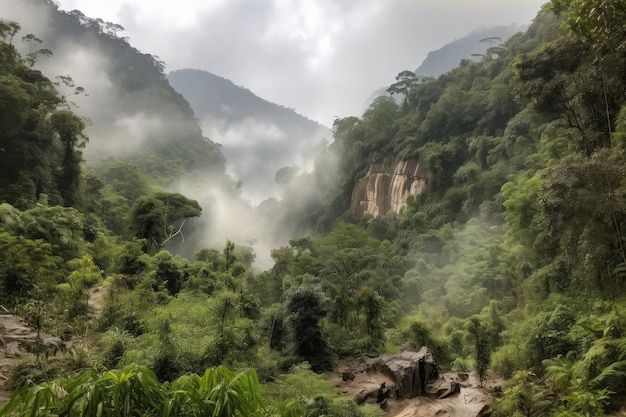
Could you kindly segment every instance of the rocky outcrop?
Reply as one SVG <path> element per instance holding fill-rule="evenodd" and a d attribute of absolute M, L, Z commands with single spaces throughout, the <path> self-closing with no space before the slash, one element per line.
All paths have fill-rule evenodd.
<path fill-rule="evenodd" d="M 413 398 L 427 393 L 426 389 L 427 385 L 437 377 L 437 370 L 435 362 L 430 352 L 427 347 L 422 347 L 419 351 L 405 350 L 396 353 L 392 355 L 383 355 L 371 366 L 372 370 L 380 373 L 390 378 L 395 388 L 395 395 L 399 398 Z"/>
<path fill-rule="evenodd" d="M 460 417 L 486 417 L 493 414 L 489 405 L 494 396 L 490 393 L 502 392 L 495 387 L 481 386 L 477 377 L 471 373 L 439 373 L 432 355 L 425 346 L 418 351 L 411 347 L 392 355 L 386 355 L 376 358 L 363 357 L 355 358 L 343 358 L 335 366 L 333 381 L 342 392 L 351 397 L 359 404 L 366 403 L 379 405 L 391 417 L 435 417 L 439 416 Z"/>
<path fill-rule="evenodd" d="M 352 193 L 350 211 L 354 217 L 359 218 L 366 214 L 376 217 L 384 218 L 390 212 L 399 213 L 406 205 L 406 200 L 409 195 L 418 195 L 424 192 L 427 183 L 428 173 L 421 163 L 415 159 L 404 161 L 396 161 L 387 158 L 385 161 L 371 165 L 366 175 L 357 181 Z"/>

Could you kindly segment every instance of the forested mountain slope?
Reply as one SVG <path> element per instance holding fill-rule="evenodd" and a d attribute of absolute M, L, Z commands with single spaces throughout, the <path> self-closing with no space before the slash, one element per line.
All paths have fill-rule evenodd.
<path fill-rule="evenodd" d="M 26 318 L 33 328 L 74 341 L 70 353 L 44 358 L 44 342 L 37 343 L 14 376 L 17 393 L 0 415 L 118 415 L 121 397 L 128 416 L 161 410 L 161 414 L 360 416 L 381 415 L 376 405 L 358 405 L 316 374 L 332 368 L 334 359 L 395 352 L 407 344 L 428 346 L 440 370 L 475 373 L 479 381 L 498 374 L 510 380 L 490 411 L 494 416 L 617 416 L 626 394 L 626 300 L 624 296 L 626 211 L 626 29 L 626 4 L 620 0 L 551 0 L 524 34 L 517 34 L 479 62 L 468 61 L 433 80 L 402 71 L 391 90 L 404 95 L 400 104 L 388 96 L 377 99 L 361 117 L 338 118 L 333 127 L 334 142 L 319 149 L 312 173 L 296 175 L 284 171 L 284 199 L 264 202 L 257 210 L 298 225 L 303 232 L 270 253 L 274 265 L 263 271 L 253 267 L 254 250 L 228 240 L 218 247 L 201 247 L 188 259 L 172 255 L 162 245 L 204 208 L 184 196 L 135 186 L 142 177 L 131 170 L 117 178 L 117 189 L 135 197 L 131 206 L 116 203 L 126 198 L 98 184 L 98 176 L 79 175 L 83 127 L 61 93 L 12 46 L 18 27 L 3 21 L 0 84 L 15 105 L 2 108 L 3 148 L 16 157 L 47 146 L 49 158 L 35 159 L 32 171 L 22 159 L 18 174 L 5 169 L 0 217 L 0 305 Z M 419 161 L 423 189 L 407 198 L 405 208 L 384 216 L 353 216 L 349 211 L 353 190 L 374 164 L 397 165 L 405 161 Z M 109 286 L 109 295 L 99 315 L 88 309 L 87 290 L 93 286 Z M 307 185 L 323 191 L 312 197 Z"/>
<path fill-rule="evenodd" d="M 76 114 L 88 118 L 86 132 L 90 138 L 90 146 L 84 149 L 89 161 L 114 156 L 130 161 L 142 171 L 162 183 L 171 183 L 186 173 L 201 170 L 223 175 L 225 160 L 218 145 L 204 137 L 189 105 L 182 96 L 170 86 L 163 72 L 164 64 L 157 57 L 142 52 L 131 46 L 123 36 L 123 28 L 110 22 L 88 17 L 77 10 L 66 12 L 60 11 L 52 0 L 22 0 L 17 7 L 14 0 L 1 0 L 0 11 L 3 18 L 20 22 L 24 34 L 32 33 L 40 42 L 34 41 L 28 46 L 16 41 L 16 46 L 28 53 L 29 48 L 46 49 L 53 54 L 40 56 L 35 65 L 47 74 L 70 76 L 72 85 L 84 88 L 82 93 L 75 95 L 71 85 L 64 86 L 67 99 L 77 105 Z"/>
<path fill-rule="evenodd" d="M 118 233 L 125 233 L 125 218 L 138 197 L 149 194 L 161 186 L 171 191 L 197 194 L 194 198 L 203 200 L 204 212 L 203 220 L 186 223 L 177 238 L 166 241 L 170 248 L 192 255 L 195 249 L 186 244 L 180 237 L 195 238 L 208 244 L 206 236 L 219 236 L 219 242 L 228 234 L 228 230 L 214 228 L 220 211 L 207 203 L 219 195 L 233 207 L 248 213 L 252 209 L 239 198 L 238 184 L 226 175 L 226 160 L 220 145 L 205 136 L 189 104 L 169 83 L 164 73 L 164 64 L 159 58 L 137 50 L 123 36 L 123 28 L 113 23 L 85 16 L 80 11 L 62 12 L 52 0 L 1 0 L 0 13 L 5 19 L 18 19 L 23 27 L 11 42 L 28 59 L 27 66 L 41 71 L 54 83 L 67 108 L 81 118 L 83 144 L 88 141 L 89 146 L 80 147 L 81 156 L 88 161 L 87 179 L 78 192 L 85 195 L 87 189 L 101 194 L 102 199 L 91 209 L 103 216 L 107 227 Z M 51 192 L 43 190 L 55 204 L 59 202 Z M 29 42 L 20 42 L 21 37 L 31 33 Z M 74 176 L 73 181 L 78 184 L 78 177 Z M 15 204 L 14 198 L 5 200 Z"/>
<path fill-rule="evenodd" d="M 591 395 L 599 408 L 608 403 L 607 392 L 622 393 L 623 370 L 622 353 L 623 329 L 609 336 L 604 325 L 624 329 L 623 300 L 624 241 L 624 163 L 623 144 L 625 37 L 617 16 L 625 16 L 623 3 L 553 2 L 547 6 L 560 17 L 542 11 L 526 33 L 516 35 L 479 62 L 463 61 L 460 66 L 431 81 L 403 71 L 390 89 L 405 95 L 400 105 L 388 97 L 378 98 L 362 116 L 338 120 L 334 125 L 335 141 L 330 149 L 338 153 L 343 173 L 340 192 L 328 207 L 341 214 L 347 210 L 354 187 L 374 164 L 417 160 L 428 171 L 426 189 L 407 200 L 408 208 L 398 216 L 391 214 L 383 221 L 366 216 L 359 223 L 381 239 L 389 239 L 408 267 L 402 280 L 403 295 L 419 305 L 412 327 L 423 344 L 442 347 L 438 357 L 444 358 L 448 349 L 474 352 L 479 372 L 491 363 L 491 370 L 508 375 L 521 368 L 569 379 L 555 381 L 557 398 L 568 398 L 569 406 L 581 412 L 592 405 L 582 404 L 579 395 Z M 509 416 L 515 412 L 515 402 L 532 383 L 531 373 L 518 373 L 516 386 L 502 404 Z M 555 394 L 547 387 L 534 389 L 534 395 L 548 397 Z M 531 406 L 544 411 L 554 405 L 539 401 Z M 602 13 L 583 18 L 595 6 Z M 458 357 L 452 363 L 462 368 L 468 365 Z"/>

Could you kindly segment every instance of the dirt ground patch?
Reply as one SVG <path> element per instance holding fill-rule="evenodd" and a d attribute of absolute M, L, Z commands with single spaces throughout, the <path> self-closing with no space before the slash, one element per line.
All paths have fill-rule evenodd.
<path fill-rule="evenodd" d="M 19 364 L 24 361 L 25 357 L 32 354 L 27 352 L 27 346 L 33 346 L 37 341 L 37 335 L 36 331 L 28 326 L 23 319 L 17 316 L 8 314 L 0 314 L 0 405 L 9 400 L 12 393 L 12 385 L 11 376 Z M 100 313 L 105 303 L 106 297 L 109 292 L 109 287 L 94 287 L 89 290 L 89 305 L 96 315 Z M 49 354 L 56 356 L 57 353 L 63 352 L 72 345 L 72 341 L 65 342 L 58 338 L 42 333 L 40 336 L 40 342 L 43 343 Z"/>
<path fill-rule="evenodd" d="M 100 286 L 96 287 L 89 288 L 89 297 L 88 304 L 93 310 L 96 315 L 101 312 L 105 304 L 106 297 L 109 293 L 111 287 Z"/>
<path fill-rule="evenodd" d="M 10 377 L 13 371 L 19 364 L 25 352 L 23 345 L 34 342 L 37 338 L 37 332 L 27 326 L 21 318 L 13 315 L 4 314 L 0 316 L 0 404 L 6 402 L 12 393 L 12 389 Z"/>
<path fill-rule="evenodd" d="M 486 382 L 483 388 L 479 386 L 477 378 L 471 373 L 450 373 L 440 374 L 440 380 L 459 383 L 460 391 L 441 399 L 434 396 L 420 396 L 409 399 L 385 397 L 381 398 L 381 387 L 390 388 L 395 384 L 389 377 L 372 371 L 370 366 L 377 358 L 359 357 L 361 358 L 343 358 L 337 361 L 332 373 L 328 375 L 331 381 L 345 394 L 359 402 L 365 402 L 379 404 L 389 417 L 425 417 L 438 416 L 461 417 L 474 417 L 488 415 L 489 404 L 493 397 L 490 392 L 497 391 L 503 382 L 501 379 L 493 379 Z"/>

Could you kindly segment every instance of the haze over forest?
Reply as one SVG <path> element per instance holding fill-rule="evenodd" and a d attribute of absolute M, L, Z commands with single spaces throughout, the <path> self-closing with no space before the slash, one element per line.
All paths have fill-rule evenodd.
<path fill-rule="evenodd" d="M 204 97 L 202 91 L 208 94 L 220 77 L 208 76 L 203 80 L 184 80 L 176 71 L 167 76 L 190 103 L 201 123 L 202 134 L 220 146 L 226 157 L 225 165 L 228 174 L 236 181 L 241 181 L 239 192 L 247 203 L 232 199 L 219 188 L 204 184 L 199 188 L 196 179 L 180 177 L 170 187 L 174 190 L 192 194 L 206 209 L 196 230 L 205 230 L 188 237 L 194 244 L 186 245 L 193 249 L 196 239 L 215 246 L 226 238 L 242 241 L 256 241 L 257 261 L 264 266 L 270 266 L 270 248 L 286 244 L 292 225 L 282 223 L 276 212 L 269 221 L 259 217 L 262 210 L 253 208 L 268 199 L 282 198 L 286 184 L 277 185 L 276 174 L 280 169 L 288 177 L 310 171 L 319 152 L 333 140 L 330 130 L 295 114 L 288 118 L 272 116 L 283 106 L 275 106 L 252 94 L 236 101 L 235 116 L 224 117 L 232 100 L 245 89 L 229 88 L 226 98 Z M 187 129 L 184 115 L 170 109 L 171 103 L 166 103 L 127 91 L 115 77 L 115 66 L 121 63 L 107 61 L 95 39 L 75 39 L 50 35 L 56 31 L 30 1 L 17 8 L 12 0 L 0 0 L 0 12 L 5 16 L 20 22 L 25 33 L 35 33 L 54 54 L 38 63 L 46 74 L 62 74 L 71 67 L 71 78 L 88 93 L 72 97 L 77 113 L 91 120 L 87 129 L 91 144 L 85 149 L 85 157 L 90 161 L 114 154 L 140 152 L 143 143 L 169 130 L 176 132 Z M 364 99 L 381 85 L 373 83 L 369 91 L 360 90 L 350 95 L 325 89 L 338 81 L 333 81 L 313 92 L 301 91 L 307 102 L 327 102 L 324 107 L 330 109 L 337 103 L 351 103 L 355 116 L 362 112 Z M 370 67 L 374 63 L 385 62 L 387 76 L 385 84 L 391 84 L 397 72 L 397 61 L 402 62 L 410 52 L 400 47 L 396 56 L 387 61 L 383 59 L 350 60 L 352 78 L 341 84 L 369 83 L 376 72 Z M 397 4 L 398 9 L 382 10 L 366 8 L 357 10 L 351 5 L 335 18 L 348 23 L 354 11 L 356 20 L 380 18 L 377 24 L 381 27 L 397 27 L 396 17 L 409 13 L 419 17 L 427 8 L 416 10 L 409 6 Z M 255 73 L 259 78 L 289 80 L 292 85 L 276 87 L 275 92 L 289 93 L 321 81 L 328 77 L 304 72 L 314 78 L 309 81 L 296 78 L 302 71 L 296 68 L 286 68 L 288 76 L 270 65 L 259 65 Z M 184 42 L 190 50 L 196 48 L 196 56 L 222 56 L 220 66 L 232 59 L 232 76 L 237 77 L 241 61 L 234 52 L 214 52 L 194 46 L 193 39 L 188 32 L 192 27 L 170 26 L 167 42 Z M 127 19 L 131 9 L 120 5 L 119 18 L 127 27 L 115 28 L 115 36 L 124 37 L 135 47 L 136 30 L 146 29 L 145 22 Z M 350 43 L 362 33 L 364 21 L 355 27 L 349 24 L 333 36 L 339 44 L 345 42 L 350 51 L 370 54 L 374 50 Z M 250 11 L 245 3 L 230 2 L 198 16 L 214 21 L 222 14 L 233 19 Z M 257 10 L 260 20 L 271 33 L 276 24 L 272 19 L 288 12 L 277 5 L 271 6 Z M 302 40 L 294 40 L 292 45 L 283 45 L 290 62 L 311 59 L 292 52 Z M 293 197 L 296 207 L 304 194 L 315 200 L 322 191 L 300 186 L 298 198 Z M 164 68 L 172 65 L 190 67 L 189 62 L 203 62 L 172 57 L 173 65 L 159 57 L 155 58 Z M 450 54 L 460 59 L 485 49 L 486 45 L 476 42 L 475 47 Z M 256 35 L 245 31 L 235 34 L 203 34 L 204 38 L 215 36 L 227 40 Z M 337 79 L 345 77 L 332 62 L 327 72 Z M 164 40 L 153 37 L 149 49 L 164 46 Z M 423 42 L 418 40 L 409 50 L 424 48 Z M 419 62 L 417 57 L 408 59 L 414 69 Z M 407 45 L 398 41 L 399 33 L 389 43 Z M 325 116 L 326 126 L 330 126 L 336 115 L 331 119 Z M 255 48 L 246 44 L 245 50 L 252 54 Z M 325 175 L 333 176 L 335 169 L 331 167 Z M 354 67 L 359 61 L 367 71 Z M 242 47 L 233 46 L 233 51 L 239 53 Z M 270 46 L 264 46 L 258 53 L 262 54 Z M 221 106 L 219 111 L 211 110 L 211 106 Z M 414 26 L 402 24 L 405 31 Z M 267 39 L 269 45 L 281 45 Z M 340 12 L 330 7 L 328 13 Z M 194 81 L 203 83 L 194 88 Z M 164 168 L 152 166 L 151 171 Z M 116 10 L 112 4 L 108 12 Z M 243 27 L 239 24 L 227 27 Z M 198 68 L 210 71 L 214 68 Z"/>
<path fill-rule="evenodd" d="M 178 4 L 181 14 L 157 1 L 143 4 L 120 0 L 100 10 L 120 20 L 64 8 L 69 4 L 98 7 L 105 3 L 44 0 L 0 0 L 0 311 L 0 416 L 124 415 L 303 416 L 521 416 L 578 417 L 622 415 L 626 397 L 626 5 L 622 0 L 550 0 L 519 26 L 500 21 L 529 8 L 530 2 L 482 2 L 470 8 L 452 8 L 440 19 L 439 9 L 459 2 L 274 2 L 220 1 Z M 436 39 L 488 19 L 495 26 L 469 29 L 422 52 L 425 28 Z"/>

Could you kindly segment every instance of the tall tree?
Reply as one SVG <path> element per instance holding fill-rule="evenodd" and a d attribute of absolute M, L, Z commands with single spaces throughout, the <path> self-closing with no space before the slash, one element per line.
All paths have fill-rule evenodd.
<path fill-rule="evenodd" d="M 293 334 L 293 340 L 295 344 L 295 353 L 304 360 L 308 361 L 313 369 L 317 371 L 327 370 L 330 365 L 329 349 L 318 322 L 328 313 L 328 305 L 327 300 L 322 290 L 316 287 L 307 285 L 302 285 L 295 290 L 290 296 L 286 303 L 289 323 Z"/>
<path fill-rule="evenodd" d="M 50 116 L 50 121 L 63 146 L 63 155 L 60 175 L 58 177 L 58 185 L 60 193 L 66 206 L 73 206 L 77 203 L 78 193 L 78 189 L 80 182 L 80 164 L 82 160 L 82 155 L 80 148 L 84 148 L 87 138 L 83 133 L 86 124 L 77 116 L 68 110 L 60 110 L 55 112 Z"/>
<path fill-rule="evenodd" d="M 131 228 L 137 238 L 146 239 L 148 251 L 158 250 L 176 236 L 182 236 L 182 228 L 187 218 L 198 217 L 202 210 L 197 201 L 189 199 L 181 194 L 177 193 L 158 192 L 153 195 L 139 197 L 131 209 Z"/>

